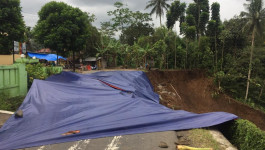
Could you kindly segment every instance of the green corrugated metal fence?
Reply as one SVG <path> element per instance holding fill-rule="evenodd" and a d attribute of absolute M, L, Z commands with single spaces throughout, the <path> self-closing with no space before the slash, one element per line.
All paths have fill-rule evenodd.
<path fill-rule="evenodd" d="M 0 66 L 0 96 L 4 95 L 2 94 L 9 96 L 7 97 L 25 96 L 27 93 L 27 73 L 25 69 L 25 64 L 13 64 L 15 65 L 4 66 Z"/>

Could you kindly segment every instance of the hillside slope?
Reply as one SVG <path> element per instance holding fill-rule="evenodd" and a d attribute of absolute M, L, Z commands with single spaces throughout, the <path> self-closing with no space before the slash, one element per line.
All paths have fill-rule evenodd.
<path fill-rule="evenodd" d="M 218 111 L 222 111 L 232 113 L 244 119 L 246 119 L 254 123 L 263 130 L 265 130 L 265 114 L 248 106 L 237 101 L 224 94 L 220 94 L 217 98 L 212 98 L 212 94 L 213 94 L 216 88 L 213 84 L 212 80 L 206 77 L 203 72 L 197 71 L 151 71 L 146 73 L 154 87 L 155 91 L 160 95 L 160 103 L 166 106 L 176 110 L 180 109 L 196 113 L 202 113 Z"/>

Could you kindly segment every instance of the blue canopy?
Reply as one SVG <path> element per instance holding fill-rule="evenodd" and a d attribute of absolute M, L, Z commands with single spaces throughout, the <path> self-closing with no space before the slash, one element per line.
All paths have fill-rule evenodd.
<path fill-rule="evenodd" d="M 56 61 L 57 59 L 57 55 L 55 54 L 48 54 L 34 53 L 29 52 L 27 53 L 29 57 L 34 57 L 34 56 L 39 59 L 44 59 L 48 61 Z M 67 59 L 61 56 L 58 56 L 58 59 L 62 59 L 66 60 Z"/>
<path fill-rule="evenodd" d="M 23 118 L 16 118 L 13 114 L 0 130 L 0 149 L 4 150 L 22 148 L 86 139 L 90 139 L 111 136 L 140 133 L 174 130 L 178 130 L 207 127 L 219 124 L 237 118 L 235 115 L 224 112 L 217 112 L 197 114 L 181 110 L 176 111 L 159 104 L 159 96 L 154 91 L 147 77 L 144 72 L 136 71 L 126 71 L 122 72 L 99 72 L 91 74 L 78 74 L 70 72 L 63 72 L 58 75 L 52 76 L 46 80 L 34 80 L 34 81 L 24 101 L 19 109 L 23 110 Z"/>

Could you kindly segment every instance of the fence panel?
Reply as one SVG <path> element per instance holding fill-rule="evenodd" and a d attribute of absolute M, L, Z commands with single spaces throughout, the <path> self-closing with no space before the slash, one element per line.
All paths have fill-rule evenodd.
<path fill-rule="evenodd" d="M 25 64 L 13 64 L 15 65 L 4 66 L 0 66 L 0 96 L 4 95 L 2 94 L 9 96 L 7 97 L 25 96 L 27 93 L 27 73 L 25 69 Z"/>

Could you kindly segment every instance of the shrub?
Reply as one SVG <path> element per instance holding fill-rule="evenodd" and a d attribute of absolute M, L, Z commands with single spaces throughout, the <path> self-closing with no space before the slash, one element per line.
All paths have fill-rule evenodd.
<path fill-rule="evenodd" d="M 17 110 L 22 103 L 25 97 L 18 97 L 8 98 L 8 96 L 4 94 L 1 93 L 0 102 L 0 110 L 15 111 Z"/>
<path fill-rule="evenodd" d="M 48 75 L 45 70 L 44 67 L 44 65 L 39 63 L 37 64 L 27 64 L 26 66 L 26 70 L 28 74 L 28 82 L 29 88 L 33 82 L 34 79 L 39 79 L 43 80 L 47 78 L 48 76 Z"/>
<path fill-rule="evenodd" d="M 28 74 L 28 82 L 29 88 L 32 84 L 34 79 L 38 79 L 43 80 L 52 75 L 60 73 L 62 70 L 62 68 L 60 67 L 47 67 L 42 64 L 38 63 L 39 64 L 28 64 L 27 63 L 26 70 Z"/>
<path fill-rule="evenodd" d="M 231 122 L 225 125 L 225 129 L 221 129 L 226 137 L 229 139 L 232 144 L 238 147 L 238 149 L 245 150 L 264 150 L 265 146 L 265 132 L 260 129 L 254 124 L 247 120 L 239 119 L 238 120 Z"/>
<path fill-rule="evenodd" d="M 62 70 L 61 71 L 60 67 L 46 67 L 46 72 L 48 76 L 54 75 L 55 74 L 59 74 Z"/>

